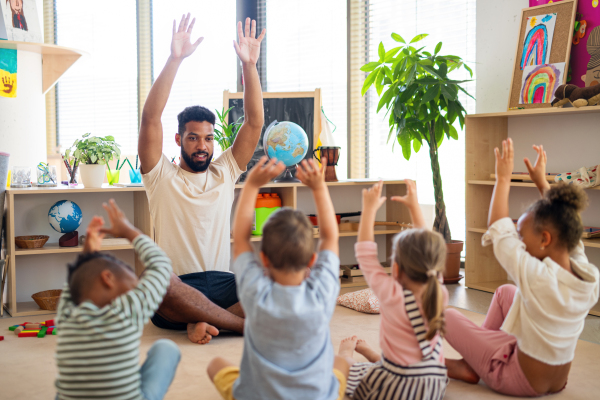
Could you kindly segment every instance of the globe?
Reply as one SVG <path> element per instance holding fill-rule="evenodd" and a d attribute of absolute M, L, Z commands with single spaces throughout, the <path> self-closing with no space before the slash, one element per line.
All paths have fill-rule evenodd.
<path fill-rule="evenodd" d="M 279 122 L 275 121 L 266 129 L 263 140 L 263 145 L 265 152 L 269 158 L 276 158 L 288 167 L 292 167 L 302 161 L 308 151 L 309 143 L 308 136 L 302 127 L 295 123 L 287 121 Z"/>
<path fill-rule="evenodd" d="M 49 223 L 54 230 L 61 233 L 69 233 L 77 230 L 82 221 L 82 212 L 79 206 L 75 203 L 69 200 L 62 200 L 55 203 L 49 210 L 48 215 Z"/>

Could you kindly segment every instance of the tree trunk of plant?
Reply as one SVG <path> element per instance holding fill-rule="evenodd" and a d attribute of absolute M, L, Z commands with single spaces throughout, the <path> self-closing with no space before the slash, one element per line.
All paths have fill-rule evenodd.
<path fill-rule="evenodd" d="M 439 164 L 437 143 L 435 139 L 434 123 L 429 123 L 430 138 L 429 143 L 431 166 L 432 171 L 435 201 L 435 219 L 433 229 L 442 234 L 448 244 L 451 240 L 451 234 L 446 214 L 446 210 L 443 196 L 442 181 Z"/>

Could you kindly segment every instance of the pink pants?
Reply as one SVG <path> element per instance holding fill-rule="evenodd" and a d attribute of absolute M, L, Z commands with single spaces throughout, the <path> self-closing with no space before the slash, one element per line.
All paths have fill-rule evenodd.
<path fill-rule="evenodd" d="M 532 397 L 540 396 L 531 386 L 525 376 L 519 364 L 517 353 L 517 338 L 499 329 L 502 324 L 512 304 L 517 287 L 513 285 L 503 285 L 496 290 L 485 320 L 481 327 L 477 326 L 457 310 L 451 309 L 446 310 L 445 316 L 446 326 L 446 338 L 453 348 L 459 352 L 465 360 L 491 389 L 497 392 L 512 396 Z"/>

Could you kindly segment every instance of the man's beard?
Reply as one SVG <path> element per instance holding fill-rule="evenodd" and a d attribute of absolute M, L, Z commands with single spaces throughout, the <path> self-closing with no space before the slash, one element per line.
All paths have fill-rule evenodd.
<path fill-rule="evenodd" d="M 183 147 L 181 147 L 181 157 L 192 171 L 197 172 L 205 172 L 208 168 L 211 162 L 213 155 L 203 151 L 199 151 L 190 155 L 184 151 Z M 194 156 L 202 155 L 202 154 L 206 155 L 206 160 L 202 162 L 197 162 L 193 160 Z"/>

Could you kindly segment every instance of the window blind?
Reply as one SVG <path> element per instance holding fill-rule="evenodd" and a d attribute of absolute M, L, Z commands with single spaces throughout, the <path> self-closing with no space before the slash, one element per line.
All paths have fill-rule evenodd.
<path fill-rule="evenodd" d="M 347 1 L 343 0 L 273 1 L 266 0 L 268 50 L 267 55 L 267 86 L 269 92 L 294 91 L 312 91 L 320 87 L 322 91 L 322 103 L 326 116 L 335 124 L 336 129 L 333 135 L 337 145 L 342 147 L 337 170 L 338 179 L 343 179 L 347 177 L 347 64 Z"/>
<path fill-rule="evenodd" d="M 379 59 L 377 52 L 379 44 L 382 40 L 387 50 L 399 45 L 390 36 L 393 31 L 400 34 L 407 42 L 418 34 L 426 33 L 430 36 L 418 43 L 418 47 L 426 46 L 432 51 L 438 42 L 444 42 L 440 54 L 450 54 L 462 57 L 474 70 L 475 54 L 476 0 L 447 0 L 443 2 L 432 0 L 368 0 L 363 3 L 365 7 L 364 13 L 368 21 L 365 37 L 367 44 L 368 61 L 375 61 Z M 370 88 L 365 99 L 367 112 L 366 121 L 368 149 L 367 166 L 367 175 L 371 178 L 410 178 L 418 181 L 418 192 L 420 203 L 435 204 L 429 153 L 426 145 L 408 161 L 403 158 L 400 146 L 396 143 L 392 152 L 392 143 L 386 143 L 389 130 L 388 119 L 385 115 L 385 109 L 375 112 L 379 99 L 375 90 Z M 465 148 L 464 133 L 456 123 L 459 134 L 459 140 L 444 140 L 439 150 L 439 156 L 447 214 L 452 233 L 453 239 L 465 240 L 465 213 L 464 184 Z M 460 91 L 460 100 L 468 113 L 475 113 L 475 102 Z M 455 79 L 470 79 L 468 72 L 462 69 L 452 73 L 451 77 Z M 466 83 L 463 87 L 475 97 L 475 81 Z"/>
<path fill-rule="evenodd" d="M 136 2 L 113 0 L 56 0 L 56 41 L 58 45 L 71 47 L 85 51 L 90 54 L 78 61 L 60 81 L 57 86 L 57 140 L 63 151 L 72 145 L 75 139 L 88 131 L 97 136 L 113 135 L 125 154 L 136 154 L 138 129 L 137 81 L 136 13 Z"/>
<path fill-rule="evenodd" d="M 152 6 L 154 79 L 160 74 L 170 54 L 173 20 L 176 19 L 178 25 L 182 15 L 188 12 L 197 19 L 192 34 L 192 41 L 203 35 L 204 40 L 193 54 L 181 64 L 162 118 L 164 135 L 163 152 L 169 157 L 180 157 L 180 149 L 175 142 L 175 135 L 177 131 L 177 116 L 186 106 L 201 105 L 213 111 L 223 109 L 223 90 L 236 91 L 236 68 L 238 60 L 233 47 L 233 40 L 237 39 L 236 16 L 236 0 L 222 0 L 217 2 L 208 0 L 182 0 L 176 2 L 154 1 Z M 215 150 L 215 158 L 222 152 L 217 144 Z"/>

